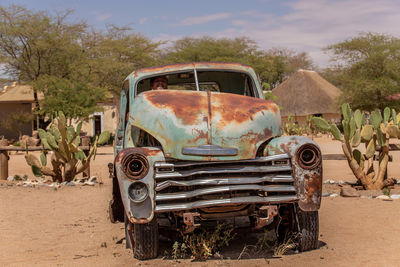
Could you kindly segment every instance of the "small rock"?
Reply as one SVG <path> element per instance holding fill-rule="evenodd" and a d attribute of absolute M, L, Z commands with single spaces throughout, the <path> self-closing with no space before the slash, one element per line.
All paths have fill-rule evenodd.
<path fill-rule="evenodd" d="M 347 184 L 346 183 L 346 182 L 342 180 L 339 180 L 338 184 L 341 185 Z"/>
<path fill-rule="evenodd" d="M 67 185 L 67 182 L 62 182 L 61 185 Z"/>
<path fill-rule="evenodd" d="M 46 187 L 49 186 L 45 183 L 39 183 L 38 186 L 41 187 Z"/>
<path fill-rule="evenodd" d="M 337 183 L 333 180 L 327 179 L 329 180 L 324 181 L 324 184 L 333 184 Z"/>
<path fill-rule="evenodd" d="M 66 185 L 69 186 L 75 186 L 75 183 L 71 181 L 72 182 L 67 182 Z"/>
<path fill-rule="evenodd" d="M 23 187 L 32 187 L 32 185 L 27 183 L 23 184 Z"/>
<path fill-rule="evenodd" d="M 390 197 L 386 195 L 379 195 L 381 196 L 377 196 L 376 199 L 379 199 L 386 200 L 390 199 Z"/>
<path fill-rule="evenodd" d="M 322 193 L 322 197 L 329 197 L 330 195 L 330 193 L 326 192 L 327 193 Z"/>
<path fill-rule="evenodd" d="M 362 195 L 360 196 L 371 197 L 376 197 L 380 195 L 382 195 L 382 191 L 380 190 L 361 190 L 358 192 Z"/>
<path fill-rule="evenodd" d="M 341 188 L 340 196 L 341 195 L 343 197 L 359 197 L 360 195 L 360 194 L 357 190 L 352 187 L 348 186 L 345 186 Z"/>
<path fill-rule="evenodd" d="M 7 179 L 7 181 L 14 181 L 14 176 L 9 176 Z"/>
<path fill-rule="evenodd" d="M 400 195 L 398 194 L 393 194 L 389 197 L 391 197 L 391 199 L 400 199 Z"/>
<path fill-rule="evenodd" d="M 96 184 L 93 182 L 88 181 L 83 184 L 84 185 L 94 186 Z"/>
<path fill-rule="evenodd" d="M 329 197 L 334 198 L 338 197 L 340 195 L 336 193 L 331 194 Z"/>
<path fill-rule="evenodd" d="M 93 176 L 89 178 L 88 181 L 88 182 L 97 183 L 97 177 L 95 176 Z"/>

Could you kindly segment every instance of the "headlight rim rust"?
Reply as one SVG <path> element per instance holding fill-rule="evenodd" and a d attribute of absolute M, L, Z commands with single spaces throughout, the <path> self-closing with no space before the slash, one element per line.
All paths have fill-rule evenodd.
<path fill-rule="evenodd" d="M 128 178 L 133 180 L 137 180 L 145 177 L 149 171 L 149 163 L 147 157 L 141 153 L 139 153 L 136 151 L 130 151 L 132 152 L 126 154 L 123 158 L 121 162 L 121 164 L 123 171 Z M 136 171 L 131 169 L 133 163 L 135 163 L 137 168 L 138 166 L 140 169 Z"/>
<path fill-rule="evenodd" d="M 296 150 L 296 159 L 300 167 L 304 169 L 313 169 L 317 168 L 320 164 L 322 160 L 322 158 L 321 153 L 319 148 L 313 144 L 305 144 Z M 310 153 L 311 151 L 312 155 L 308 154 L 308 155 L 305 153 Z M 312 157 L 310 158 L 312 159 L 304 159 L 308 157 L 308 158 Z"/>

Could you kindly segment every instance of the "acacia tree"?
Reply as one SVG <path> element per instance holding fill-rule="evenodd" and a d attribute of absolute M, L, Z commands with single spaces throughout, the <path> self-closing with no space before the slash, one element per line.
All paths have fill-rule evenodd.
<path fill-rule="evenodd" d="M 89 68 L 89 74 L 95 84 L 99 87 L 106 88 L 113 94 L 118 96 L 121 90 L 122 82 L 132 71 L 145 67 L 154 66 L 159 63 L 160 54 L 159 47 L 160 43 L 151 41 L 150 39 L 140 34 L 136 33 L 129 27 L 118 27 L 110 24 L 106 31 L 88 31 L 82 44 L 86 52 L 86 62 Z"/>
<path fill-rule="evenodd" d="M 71 73 L 76 71 L 82 60 L 82 54 L 78 40 L 84 32 L 86 28 L 86 24 L 82 22 L 78 23 L 67 23 L 66 20 L 71 11 L 66 11 L 54 16 L 42 11 L 35 12 L 20 6 L 12 5 L 8 7 L 0 7 L 0 57 L 4 65 L 5 73 L 13 78 L 23 82 L 30 83 L 36 81 L 44 75 L 65 78 L 69 77 Z M 37 110 L 40 109 L 38 101 L 37 91 L 41 89 L 34 86 L 34 96 Z"/>
<path fill-rule="evenodd" d="M 33 86 L 37 113 L 43 116 L 54 114 L 61 110 L 68 119 L 74 118 L 85 119 L 94 111 L 98 110 L 97 102 L 104 99 L 108 90 L 118 96 L 124 78 L 133 70 L 143 67 L 155 65 L 159 57 L 158 44 L 143 36 L 135 33 L 129 28 L 120 28 L 112 25 L 105 31 L 95 31 L 88 28 L 85 22 L 70 23 L 68 19 L 71 12 L 67 11 L 54 15 L 41 11 L 37 12 L 18 6 L 0 7 L 0 62 L 4 64 L 6 74 L 22 82 L 28 83 Z M 42 92 L 44 96 L 43 103 L 39 106 L 37 92 Z M 112 97 L 112 93 L 107 96 Z"/>
<path fill-rule="evenodd" d="M 245 37 L 237 38 L 214 38 L 205 36 L 200 38 L 190 38 L 188 37 L 180 39 L 174 42 L 171 47 L 167 48 L 163 56 L 164 63 L 176 63 L 196 61 L 208 61 L 231 62 L 236 62 L 248 65 L 254 68 L 259 75 L 262 82 L 272 88 L 276 87 L 286 77 L 292 72 L 296 65 L 307 69 L 311 61 L 307 61 L 307 66 L 303 66 L 302 61 L 294 59 L 307 58 L 307 53 L 299 54 L 293 51 L 285 49 L 276 49 L 265 51 L 259 48 L 255 41 Z"/>
<path fill-rule="evenodd" d="M 356 37 L 327 47 L 327 51 L 333 53 L 332 60 L 337 64 L 333 67 L 324 71 L 324 76 L 334 84 L 343 90 L 343 94 L 339 100 L 340 103 L 349 103 L 352 107 L 366 111 L 377 109 L 383 110 L 386 106 L 390 108 L 400 109 L 400 102 L 392 100 L 388 97 L 400 91 L 400 39 L 388 35 L 369 33 L 363 33 Z"/>

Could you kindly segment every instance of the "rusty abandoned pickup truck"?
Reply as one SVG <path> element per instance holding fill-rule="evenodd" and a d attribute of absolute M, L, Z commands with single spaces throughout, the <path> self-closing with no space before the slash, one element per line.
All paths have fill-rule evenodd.
<path fill-rule="evenodd" d="M 157 258 L 159 233 L 163 229 L 186 233 L 194 232 L 199 225 L 216 223 L 220 220 L 240 217 L 247 220 L 246 230 L 255 231 L 275 229 L 279 241 L 291 234 L 297 236 L 298 250 L 303 251 L 317 248 L 319 227 L 318 212 L 321 200 L 322 172 L 322 158 L 320 149 L 316 143 L 302 136 L 282 136 L 280 110 L 274 102 L 263 100 L 263 93 L 258 77 L 251 67 L 234 63 L 223 63 L 202 62 L 141 69 L 130 74 L 124 82 L 120 102 L 119 122 L 116 134 L 114 164 L 110 164 L 110 174 L 113 180 L 113 193 L 109 211 L 111 222 L 124 221 L 127 248 L 132 248 L 134 257 L 140 259 Z M 161 76 L 168 84 L 168 89 L 152 91 L 153 81 Z"/>

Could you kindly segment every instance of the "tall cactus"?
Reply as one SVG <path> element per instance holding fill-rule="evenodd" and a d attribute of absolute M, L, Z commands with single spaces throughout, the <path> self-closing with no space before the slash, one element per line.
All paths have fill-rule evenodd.
<path fill-rule="evenodd" d="M 33 174 L 39 177 L 44 176 L 48 176 L 52 177 L 53 181 L 63 182 L 64 181 L 71 181 L 78 174 L 84 171 L 89 167 L 90 161 L 96 154 L 97 146 L 108 142 L 110 137 L 110 133 L 106 131 L 101 133 L 100 137 L 97 137 L 88 155 L 87 155 L 78 147 L 81 141 L 79 136 L 82 125 L 82 122 L 79 122 L 75 129 L 73 126 L 67 126 L 66 119 L 63 113 L 59 112 L 58 117 L 49 126 L 48 130 L 38 129 L 38 133 L 41 140 L 43 149 L 40 155 L 40 161 L 35 155 L 27 153 L 25 156 L 27 163 L 31 166 Z M 51 168 L 47 166 L 47 159 L 46 150 L 51 150 L 52 154 L 50 160 Z"/>
<path fill-rule="evenodd" d="M 320 117 L 315 117 L 311 120 L 317 128 L 323 130 L 331 132 L 335 139 L 342 142 L 342 149 L 347 159 L 349 165 L 353 173 L 356 177 L 366 189 L 381 189 L 386 186 L 393 185 L 394 179 L 387 179 L 386 175 L 389 158 L 389 138 L 400 138 L 400 114 L 397 114 L 395 110 L 391 110 L 387 108 L 384 109 L 383 116 L 379 110 L 376 110 L 371 113 L 369 119 L 369 124 L 367 124 L 365 114 L 358 110 L 353 112 L 348 104 L 342 104 L 342 110 L 343 119 L 342 123 L 343 129 L 343 135 L 339 130 L 335 124 L 330 124 L 324 119 Z M 379 166 L 376 173 L 373 162 L 377 144 L 381 147 L 379 154 Z M 366 148 L 365 154 L 356 148 L 363 142 Z"/>

